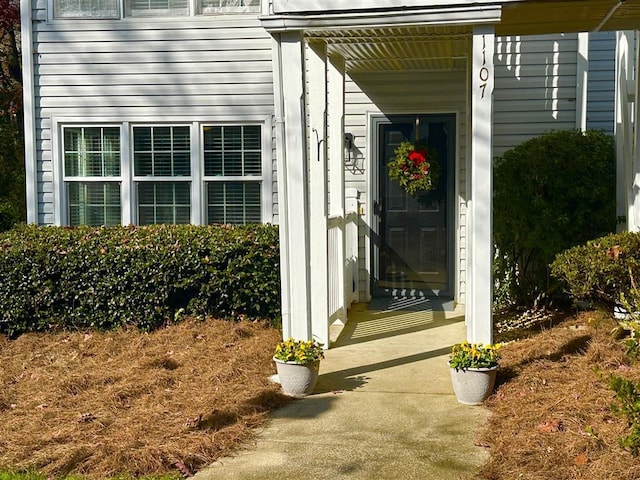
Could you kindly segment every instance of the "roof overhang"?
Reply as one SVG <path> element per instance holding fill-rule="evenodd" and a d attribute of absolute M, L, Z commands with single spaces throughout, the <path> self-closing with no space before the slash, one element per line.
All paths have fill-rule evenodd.
<path fill-rule="evenodd" d="M 357 11 L 353 10 L 340 12 L 271 15 L 260 17 L 263 27 L 268 31 L 273 33 L 287 31 L 318 29 L 336 30 L 345 29 L 380 28 L 404 26 L 454 25 L 489 24 L 499 23 L 501 16 L 501 7 L 494 5 L 471 5 L 458 7 L 400 10 L 368 11 Z"/>
<path fill-rule="evenodd" d="M 606 30 L 640 30 L 640 0 L 504 0 L 496 2 L 455 0 L 458 4 L 446 4 L 446 0 L 330 0 L 273 0 L 274 9 L 277 13 L 260 17 L 265 29 L 273 34 L 291 31 L 300 33 L 310 42 L 321 42 L 326 44 L 328 54 L 343 57 L 348 72 L 427 70 L 435 71 L 466 69 L 475 25 L 494 25 L 496 35 L 509 36 Z"/>

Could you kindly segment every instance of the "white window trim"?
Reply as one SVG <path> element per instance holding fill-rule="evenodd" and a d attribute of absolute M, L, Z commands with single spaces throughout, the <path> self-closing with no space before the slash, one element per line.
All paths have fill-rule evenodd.
<path fill-rule="evenodd" d="M 67 212 L 68 208 L 65 190 L 63 142 L 62 131 L 63 127 L 86 127 L 99 126 L 120 127 L 121 135 L 121 174 L 118 178 L 121 184 L 122 225 L 137 224 L 137 202 L 135 196 L 135 178 L 133 170 L 133 143 L 132 127 L 137 126 L 162 126 L 189 125 L 191 129 L 191 177 L 178 177 L 191 182 L 191 197 L 192 203 L 191 220 L 193 225 L 206 225 L 206 208 L 204 166 L 204 149 L 202 127 L 206 125 L 262 125 L 261 223 L 273 223 L 274 216 L 273 187 L 273 162 L 272 117 L 249 115 L 230 118 L 185 116 L 177 117 L 156 117 L 150 116 L 128 117 L 51 117 L 52 145 L 52 170 L 53 176 L 54 224 L 58 226 L 68 225 Z M 228 177 L 231 181 L 246 178 L 257 182 L 255 175 L 248 177 Z M 177 177 L 166 177 L 168 181 Z M 108 177 L 90 177 L 103 179 Z M 138 177 L 146 180 L 150 177 Z M 221 179 L 226 177 L 215 177 Z"/>
<path fill-rule="evenodd" d="M 112 182 L 119 183 L 121 187 L 121 221 L 124 222 L 124 216 L 123 191 L 124 186 L 123 177 L 123 167 L 124 165 L 122 156 L 123 150 L 122 137 L 123 133 L 122 122 L 88 122 L 84 123 L 74 122 L 67 122 L 61 123 L 52 121 L 52 131 L 56 133 L 52 137 L 52 165 L 54 184 L 53 194 L 54 198 L 54 205 L 61 208 L 54 208 L 54 224 L 58 226 L 69 225 L 69 206 L 67 200 L 66 186 L 68 182 Z M 102 128 L 107 127 L 120 129 L 120 176 L 67 176 L 64 171 L 64 151 L 63 130 L 65 127 L 69 128 L 93 127 Z"/>

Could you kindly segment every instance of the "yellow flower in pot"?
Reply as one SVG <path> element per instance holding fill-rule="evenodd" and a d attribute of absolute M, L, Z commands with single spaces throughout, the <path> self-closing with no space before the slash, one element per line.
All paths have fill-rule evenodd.
<path fill-rule="evenodd" d="M 285 394 L 296 397 L 303 397 L 312 393 L 318 378 L 320 360 L 324 358 L 323 344 L 313 340 L 297 340 L 290 338 L 276 345 L 274 356 L 279 380 Z"/>
<path fill-rule="evenodd" d="M 500 358 L 500 344 L 488 344 L 476 343 L 472 344 L 467 341 L 453 345 L 449 361 L 453 389 L 459 403 L 470 405 L 480 405 L 492 392 L 495 384 L 496 374 Z"/>

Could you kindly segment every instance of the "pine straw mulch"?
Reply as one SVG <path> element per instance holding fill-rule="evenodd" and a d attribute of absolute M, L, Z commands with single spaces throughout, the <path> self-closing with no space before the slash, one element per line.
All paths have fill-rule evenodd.
<path fill-rule="evenodd" d="M 205 322 L 186 321 L 148 334 L 136 332 L 28 334 L 11 341 L 0 335 L 0 469 L 12 471 L 27 469 L 58 477 L 72 473 L 100 479 L 122 473 L 133 476 L 174 472 L 188 474 L 237 448 L 252 437 L 254 430 L 266 420 L 267 413 L 288 401 L 268 379 L 275 370 L 271 360 L 274 346 L 281 339 L 278 331 L 256 323 L 209 320 Z"/>
<path fill-rule="evenodd" d="M 491 413 L 488 425 L 480 436 L 480 443 L 488 448 L 490 458 L 478 477 L 487 480 L 592 480 L 631 480 L 640 478 L 640 461 L 618 445 L 618 439 L 630 433 L 626 420 L 615 416 L 610 407 L 615 401 L 615 393 L 607 386 L 611 374 L 631 379 L 636 382 L 640 381 L 640 364 L 629 361 L 623 343 L 611 334 L 616 323 L 604 313 L 588 312 L 553 327 L 531 338 L 510 343 L 503 347 L 503 355 L 497 381 L 499 386 L 496 392 L 486 403 Z"/>

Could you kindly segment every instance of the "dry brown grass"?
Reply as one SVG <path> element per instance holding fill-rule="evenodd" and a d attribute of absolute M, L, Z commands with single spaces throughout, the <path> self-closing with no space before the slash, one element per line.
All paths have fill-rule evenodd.
<path fill-rule="evenodd" d="M 487 429 L 481 435 L 481 443 L 488 447 L 491 457 L 479 477 L 488 480 L 576 480 L 580 479 L 617 480 L 640 479 L 640 461 L 618 445 L 618 439 L 629 433 L 626 421 L 613 415 L 610 407 L 615 395 L 608 385 L 609 375 L 614 374 L 638 381 L 640 377 L 640 365 L 629 363 L 621 342 L 613 338 L 611 333 L 615 323 L 602 313 L 584 313 L 571 321 L 563 323 L 532 338 L 512 343 L 504 347 L 497 392 L 487 401 L 492 414 Z"/>
<path fill-rule="evenodd" d="M 96 478 L 125 473 L 132 475 L 174 472 L 181 461 L 191 472 L 231 451 L 251 438 L 255 428 L 265 421 L 267 412 L 283 404 L 287 399 L 266 378 L 275 371 L 271 359 L 274 346 L 280 339 L 279 332 L 256 323 L 211 320 L 201 323 L 189 321 L 148 334 L 137 332 L 29 334 L 12 341 L 0 336 L 0 470 L 35 469 L 47 475 L 77 473 Z"/>

